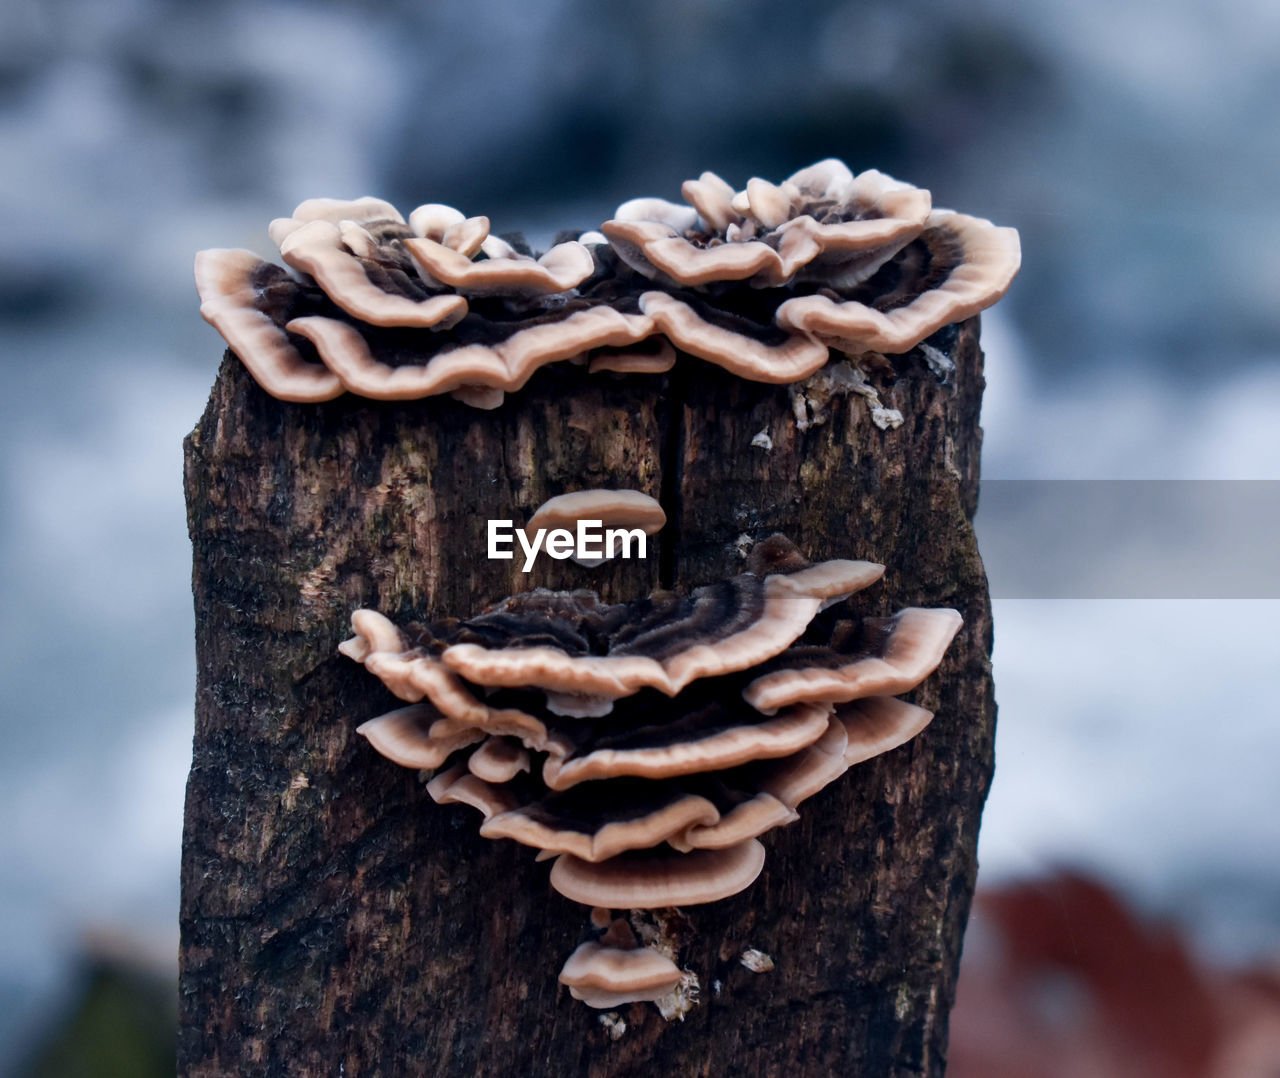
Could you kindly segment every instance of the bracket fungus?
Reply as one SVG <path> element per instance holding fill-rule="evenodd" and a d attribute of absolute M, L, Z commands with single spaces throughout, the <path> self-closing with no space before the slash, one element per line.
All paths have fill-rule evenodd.
<path fill-rule="evenodd" d="M 976 314 L 1003 296 L 1021 263 L 1017 231 L 932 206 L 930 193 L 870 169 L 857 175 L 833 158 L 802 169 L 777 185 L 752 177 L 741 191 L 709 171 L 683 185 L 684 206 L 658 198 L 630 199 L 598 227 L 537 255 L 515 239 L 490 235 L 490 221 L 438 203 L 419 206 L 406 219 L 391 205 L 377 198 L 307 200 L 267 230 L 289 271 L 246 250 L 206 250 L 197 255 L 196 280 L 202 312 L 266 391 L 287 401 L 318 402 L 349 392 L 377 399 L 411 399 L 446 393 L 479 408 L 494 408 L 546 364 L 580 362 L 589 373 L 664 373 L 684 354 L 724 367 L 742 378 L 774 384 L 792 384 L 815 374 L 835 353 L 906 353 L 944 326 Z"/>
<path fill-rule="evenodd" d="M 639 910 L 708 903 L 743 891 L 766 863 L 762 836 L 799 818 L 798 806 L 855 764 L 909 741 L 932 719 L 930 711 L 894 698 L 916 686 L 935 669 L 962 622 L 957 611 L 908 609 L 888 619 L 814 621 L 819 611 L 876 582 L 884 569 L 873 563 L 835 560 L 811 565 L 787 539 L 776 535 L 753 547 L 743 573 L 683 594 L 660 592 L 619 604 L 602 604 L 593 592 L 530 591 L 507 598 L 474 617 L 399 627 L 372 610 L 354 612 L 353 637 L 339 646 L 409 704 L 358 727 L 376 750 L 402 766 L 439 769 L 426 791 L 438 803 L 463 802 L 482 813 L 481 836 L 511 839 L 553 860 L 551 887 L 576 902 L 598 908 Z M 576 997 L 597 1008 L 661 996 L 681 974 L 675 964 L 620 938 L 610 942 L 589 941 L 571 956 L 560 976 Z"/>

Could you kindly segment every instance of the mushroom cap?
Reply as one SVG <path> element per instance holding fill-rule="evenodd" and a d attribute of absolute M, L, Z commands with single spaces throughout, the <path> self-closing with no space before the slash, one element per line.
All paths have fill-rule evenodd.
<path fill-rule="evenodd" d="M 468 769 L 479 778 L 490 783 L 506 783 L 522 772 L 529 772 L 531 763 L 528 751 L 517 741 L 509 737 L 488 736 L 478 748 L 467 759 Z"/>
<path fill-rule="evenodd" d="M 487 240 L 480 246 L 489 257 L 478 261 L 442 242 L 423 237 L 403 240 L 404 248 L 418 266 L 424 278 L 448 285 L 465 295 L 533 294 L 562 292 L 573 288 L 590 276 L 595 267 L 594 258 L 585 246 L 575 241 L 557 244 L 538 259 L 519 254 L 507 245 L 500 246 Z"/>
<path fill-rule="evenodd" d="M 589 358 L 589 373 L 611 372 L 624 374 L 633 373 L 663 373 L 672 369 L 676 365 L 677 355 L 671 342 L 660 336 L 655 336 L 639 343 L 633 348 L 600 349 L 593 351 Z"/>
<path fill-rule="evenodd" d="M 294 230 L 280 243 L 280 255 L 288 265 L 311 276 L 334 303 L 355 318 L 370 325 L 385 327 L 447 328 L 467 314 L 468 306 L 463 296 L 431 294 L 418 282 L 400 271 L 390 275 L 383 267 L 377 285 L 368 276 L 368 267 L 379 268 L 368 256 L 363 261 L 348 250 L 339 227 L 325 220 L 315 220 Z"/>
<path fill-rule="evenodd" d="M 793 810 L 802 802 L 818 792 L 843 774 L 851 764 L 845 758 L 848 741 L 847 728 L 841 720 L 833 715 L 823 736 L 799 752 L 784 758 L 764 762 L 744 769 L 745 774 L 734 778 L 739 785 L 748 785 Z"/>
<path fill-rule="evenodd" d="M 629 345 L 652 335 L 652 321 L 643 315 L 625 314 L 605 305 L 582 308 L 560 318 L 527 324 L 496 344 L 446 346 L 422 362 L 393 366 L 377 358 L 363 334 L 352 324 L 322 316 L 294 318 L 284 328 L 312 341 L 327 367 L 352 391 L 372 399 L 393 400 L 413 399 L 473 387 L 494 388 L 509 392 L 520 389 L 541 366 L 576 356 L 597 347 Z"/>
<path fill-rule="evenodd" d="M 697 228 L 699 224 L 699 215 L 697 209 L 690 206 L 683 206 L 660 198 L 642 197 L 629 200 L 616 207 L 613 220 L 621 222 L 642 221 L 651 221 L 664 224 L 673 230 L 681 232 Z M 606 236 L 604 242 L 609 242 Z"/>
<path fill-rule="evenodd" d="M 879 273 L 866 282 L 861 296 L 838 301 L 819 294 L 788 299 L 776 309 L 777 325 L 797 333 L 804 333 L 849 353 L 872 351 L 904 353 L 944 326 L 971 317 L 999 300 L 1007 291 L 1021 264 L 1020 245 L 1016 229 L 995 227 L 990 221 L 948 211 L 933 211 L 923 232 L 893 255 L 881 272 L 887 275 L 885 285 L 878 285 Z"/>
<path fill-rule="evenodd" d="M 639 528 L 649 535 L 655 534 L 666 524 L 666 514 L 657 500 L 639 491 L 602 489 L 598 488 L 571 492 L 551 498 L 538 507 L 525 526 L 525 532 L 535 532 L 541 528 L 551 529 L 560 528 L 574 529 L 580 520 L 600 520 L 604 527 L 618 527 Z"/>
<path fill-rule="evenodd" d="M 854 175 L 844 162 L 836 158 L 827 158 L 799 170 L 788 177 L 787 182 L 812 198 L 820 198 L 836 197 L 838 193 L 854 180 Z"/>
<path fill-rule="evenodd" d="M 433 770 L 440 767 L 453 752 L 486 738 L 484 731 L 442 716 L 435 707 L 427 703 L 417 703 L 369 720 L 359 726 L 356 732 L 364 736 L 381 755 L 404 767 Z"/>
<path fill-rule="evenodd" d="M 514 708 L 494 709 L 477 699 L 464 682 L 432 655 L 421 648 L 412 646 L 398 628 L 384 616 L 372 610 L 358 610 L 352 614 L 352 625 L 356 635 L 338 645 L 339 652 L 366 666 L 398 698 L 415 703 L 427 698 L 443 716 L 495 736 L 516 736 L 532 747 L 545 748 L 548 732 L 545 725 L 531 714 Z"/>
<path fill-rule="evenodd" d="M 718 281 L 743 280 L 782 265 L 782 260 L 777 251 L 761 242 L 728 244 L 705 248 L 695 247 L 670 226 L 660 221 L 613 219 L 602 224 L 601 229 L 622 258 L 646 276 L 696 286 Z"/>
<path fill-rule="evenodd" d="M 408 222 L 411 231 L 416 236 L 442 241 L 448 231 L 463 224 L 467 219 L 463 213 L 454 207 L 438 203 L 431 203 L 418 206 L 410 214 Z M 484 235 L 488 236 L 488 221 L 485 217 Z"/>
<path fill-rule="evenodd" d="M 409 645 L 398 627 L 387 617 L 376 611 L 360 608 L 352 614 L 351 623 L 355 636 L 339 643 L 337 650 L 349 658 L 362 663 L 372 654 L 378 652 L 400 653 L 408 649 Z"/>
<path fill-rule="evenodd" d="M 682 854 L 669 849 L 629 852 L 599 863 L 588 862 L 569 854 L 562 854 L 553 865 L 549 879 L 554 889 L 569 899 L 587 905 L 623 909 L 646 909 L 703 904 L 736 894 L 751 884 L 763 868 L 765 850 L 757 840 L 752 839 L 737 845 L 717 850 L 697 850 Z"/>
<path fill-rule="evenodd" d="M 617 1006 L 629 1002 L 652 1001 L 678 985 L 682 972 L 670 959 L 650 948 L 614 948 L 594 941 L 579 945 L 566 961 L 559 975 L 559 981 L 567 986 L 574 997 L 598 1008 Z"/>
<path fill-rule="evenodd" d="M 480 811 L 486 820 L 515 808 L 518 802 L 514 793 L 505 786 L 486 782 L 469 772 L 465 763 L 460 763 L 437 775 L 426 784 L 427 792 L 437 804 L 459 803 L 466 804 Z"/>
<path fill-rule="evenodd" d="M 859 655 L 846 655 L 831 649 L 802 648 L 779 655 L 772 670 L 754 679 L 742 693 L 747 702 L 764 713 L 801 702 L 841 703 L 869 696 L 886 696 L 910 691 L 936 669 L 964 620 L 956 609 L 906 608 L 887 619 L 867 619 L 863 624 L 872 630 L 873 646 Z"/>
<path fill-rule="evenodd" d="M 767 792 L 760 792 L 735 807 L 712 823 L 695 823 L 680 833 L 667 839 L 668 843 L 682 853 L 694 849 L 719 849 L 732 846 L 798 820 L 800 815 L 790 806 L 785 804 Z"/>
<path fill-rule="evenodd" d="M 756 326 L 737 316 L 703 306 L 696 311 L 691 297 L 678 298 L 666 292 L 648 291 L 640 296 L 640 310 L 652 319 L 652 324 L 683 351 L 721 367 L 740 377 L 771 384 L 789 384 L 811 376 L 828 361 L 828 347 L 803 333 L 780 331 L 775 326 Z"/>
<path fill-rule="evenodd" d="M 787 181 L 778 186 L 757 177 L 748 180 L 747 186 L 743 191 L 735 193 L 731 201 L 733 208 L 748 218 L 753 218 L 758 225 L 767 230 L 777 229 L 795 213 L 802 196 L 801 191 Z"/>
<path fill-rule="evenodd" d="M 846 764 L 850 766 L 894 749 L 912 739 L 926 727 L 933 718 L 933 712 L 892 697 L 868 697 L 838 707 L 836 715 L 846 730 L 847 742 L 843 756 Z"/>
<path fill-rule="evenodd" d="M 263 291 L 272 287 L 298 288 L 283 269 L 265 262 L 249 251 L 241 249 L 211 249 L 198 252 L 195 261 L 195 283 L 201 302 L 200 315 L 216 329 L 263 389 L 280 400 L 308 403 L 326 401 L 341 395 L 346 390 L 339 378 L 322 365 L 306 360 L 282 329 L 258 306 Z"/>
<path fill-rule="evenodd" d="M 470 259 L 480 251 L 489 234 L 490 222 L 488 217 L 480 216 L 468 218 L 453 207 L 441 204 L 424 204 L 412 211 L 409 218 L 409 229 L 415 236 L 439 243 L 465 258 Z"/>
<path fill-rule="evenodd" d="M 595 732 L 581 736 L 581 748 L 564 758 L 553 752 L 543 766 L 542 779 L 552 790 L 565 790 L 581 782 L 626 775 L 654 779 L 722 770 L 750 761 L 789 755 L 819 739 L 828 729 L 828 709 L 805 704 L 768 718 L 746 707 L 733 711 L 712 703 L 672 722 L 659 715 L 651 725 L 624 730 L 617 734 Z M 607 718 L 590 725 L 608 730 L 611 724 Z"/>
<path fill-rule="evenodd" d="M 278 247 L 294 232 L 310 222 L 321 221 L 336 225 L 348 221 L 364 226 L 379 224 L 404 226 L 404 220 L 396 208 L 382 199 L 367 196 L 352 200 L 325 198 L 314 198 L 305 200 L 297 206 L 289 217 L 275 219 L 269 224 L 268 233 L 273 243 Z"/>
<path fill-rule="evenodd" d="M 651 848 L 695 825 L 715 823 L 721 816 L 714 802 L 676 783 L 660 783 L 631 779 L 579 786 L 565 793 L 553 793 L 487 820 L 479 832 L 487 838 L 506 838 L 547 851 L 572 854 L 585 861 L 599 862 L 629 850 Z"/>
<path fill-rule="evenodd" d="M 732 224 L 738 224 L 742 219 L 742 214 L 733 206 L 734 188 L 715 173 L 709 170 L 701 173 L 698 179 L 686 181 L 682 184 L 681 194 L 696 210 L 703 223 L 714 231 L 723 232 Z"/>

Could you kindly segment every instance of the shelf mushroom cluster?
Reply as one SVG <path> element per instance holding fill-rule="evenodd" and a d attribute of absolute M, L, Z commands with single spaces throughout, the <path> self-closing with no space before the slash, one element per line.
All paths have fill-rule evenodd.
<path fill-rule="evenodd" d="M 687 206 L 655 198 L 632 199 L 597 229 L 557 243 L 538 258 L 520 243 L 490 235 L 490 220 L 438 204 L 419 206 L 406 219 L 390 204 L 376 198 L 307 200 L 268 228 L 286 269 L 243 249 L 208 249 L 197 254 L 195 273 L 202 314 L 218 330 L 264 389 L 283 400 L 316 402 L 350 392 L 374 399 L 410 399 L 448 393 L 480 408 L 496 407 L 540 368 L 562 360 L 583 363 L 590 372 L 662 372 L 676 364 L 677 351 L 724 367 L 743 378 L 782 385 L 802 380 L 826 365 L 831 349 L 854 355 L 869 351 L 903 354 L 943 327 L 976 314 L 1003 296 L 1021 264 L 1017 232 L 985 220 L 932 207 L 929 193 L 872 170 L 856 175 L 832 158 L 801 170 L 778 185 L 752 178 L 740 192 L 710 171 L 683 185 Z"/>
<path fill-rule="evenodd" d="M 894 697 L 915 687 L 936 668 L 962 621 L 955 610 L 914 608 L 859 623 L 821 612 L 881 578 L 883 566 L 839 559 L 810 565 L 783 536 L 757 543 L 743 573 L 685 593 L 659 592 L 627 603 L 605 604 L 591 591 L 556 592 L 540 589 L 511 596 L 475 617 L 400 628 L 373 610 L 359 610 L 351 617 L 355 635 L 339 646 L 409 705 L 364 723 L 359 730 L 382 755 L 404 766 L 434 771 L 426 790 L 437 803 L 463 803 L 482 813 L 481 836 L 513 839 L 552 859 L 551 886 L 574 901 L 604 910 L 661 908 L 712 902 L 744 890 L 761 872 L 766 852 L 758 836 L 798 819 L 798 806 L 853 765 L 908 741 L 930 721 L 931 712 Z M 643 955 L 614 932 L 614 943 L 595 941 L 563 973 L 580 999 L 650 999 L 668 989 L 673 970 Z"/>

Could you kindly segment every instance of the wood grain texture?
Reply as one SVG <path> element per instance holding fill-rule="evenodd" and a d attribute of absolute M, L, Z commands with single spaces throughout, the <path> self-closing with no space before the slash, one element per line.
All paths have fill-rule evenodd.
<path fill-rule="evenodd" d="M 912 354 L 881 381 L 883 402 L 906 417 L 900 429 L 880 430 L 860 397 L 835 398 L 825 422 L 799 431 L 789 388 L 746 383 L 689 359 L 668 376 L 587 377 L 577 368 L 546 369 L 496 412 L 479 412 L 445 398 L 392 405 L 345 399 L 323 405 L 285 405 L 265 395 L 229 356 L 186 451 L 186 485 L 195 561 L 198 679 L 194 757 L 187 795 L 182 878 L 180 1073 L 300 1075 L 942 1075 L 947 1022 L 976 869 L 977 825 L 991 775 L 995 707 L 989 673 L 991 612 L 970 521 L 976 503 L 982 378 L 976 318 L 951 343 L 957 374 L 944 385 Z M 933 724 L 909 745 L 857 767 L 802 807 L 802 821 L 765 837 L 768 857 L 762 877 L 742 894 L 671 919 L 682 940 L 681 964 L 699 975 L 702 999 L 683 1021 L 667 1022 L 647 1003 L 620 1008 L 628 1031 L 615 1042 L 591 1011 L 557 985 L 556 972 L 587 929 L 586 910 L 554 893 L 528 848 L 479 839 L 474 811 L 432 804 L 414 773 L 378 757 L 354 731 L 359 722 L 398 705 L 373 677 L 335 651 L 360 605 L 405 619 L 469 613 L 528 586 L 593 587 L 614 601 L 669 583 L 690 587 L 739 569 L 738 537 L 784 530 L 812 558 L 863 557 L 887 563 L 885 580 L 858 598 L 857 612 L 878 615 L 908 605 L 956 605 L 966 623 L 939 670 L 911 699 L 938 712 Z M 590 486 L 629 487 L 663 498 L 670 522 L 651 558 L 589 570 L 544 558 L 527 578 L 515 562 L 486 559 L 484 527 L 491 516 L 521 522 L 549 496 Z M 776 968 L 755 975 L 737 962 L 746 946 L 768 953 Z M 773 448 L 751 445 L 764 430 Z"/>

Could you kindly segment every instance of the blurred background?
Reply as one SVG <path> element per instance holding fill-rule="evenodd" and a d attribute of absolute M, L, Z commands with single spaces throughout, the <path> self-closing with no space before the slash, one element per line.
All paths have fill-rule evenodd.
<path fill-rule="evenodd" d="M 710 167 L 738 186 L 834 155 L 932 189 L 935 201 L 1021 230 L 1025 267 L 1008 298 L 982 319 L 988 366 L 983 477 L 998 480 L 1280 480 L 1280 123 L 1280 7 L 1269 0 L 1081 0 L 1071 5 L 975 0 L 947 11 L 909 0 L 659 0 L 626 6 L 581 0 L 361 3 L 9 0 L 0 7 L 0 591 L 4 699 L 0 721 L 0 1074 L 172 1074 L 178 859 L 195 678 L 180 443 L 200 415 L 224 345 L 198 316 L 190 263 L 197 248 L 240 245 L 271 255 L 265 224 L 308 196 L 382 195 L 403 207 L 445 201 L 544 244 L 559 227 L 593 227 L 627 196 L 678 197 L 680 181 Z M 1274 551 L 1249 568 L 1258 590 L 1194 588 L 1194 551 L 1152 592 L 1083 582 L 1005 587 L 993 556 L 999 765 L 982 830 L 980 891 L 953 1022 L 953 1076 L 1280 1075 L 1280 593 Z M 979 511 L 984 550 L 1025 549 L 1013 515 Z"/>

